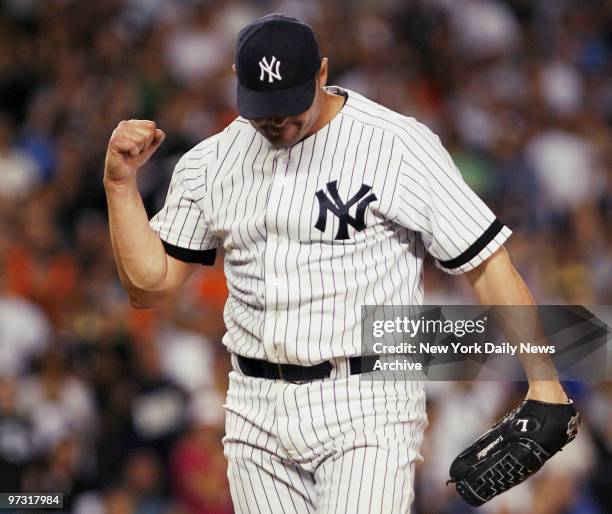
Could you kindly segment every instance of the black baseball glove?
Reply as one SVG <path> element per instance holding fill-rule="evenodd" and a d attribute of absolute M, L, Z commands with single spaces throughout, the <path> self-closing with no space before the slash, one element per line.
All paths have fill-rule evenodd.
<path fill-rule="evenodd" d="M 572 404 L 554 404 L 532 400 L 525 400 L 516 408 L 506 414 L 476 441 L 456 457 L 450 468 L 450 479 L 447 483 L 454 483 L 459 494 L 471 505 L 479 506 L 501 493 L 525 480 L 540 469 L 544 463 L 568 443 L 575 438 L 578 429 L 579 415 Z"/>

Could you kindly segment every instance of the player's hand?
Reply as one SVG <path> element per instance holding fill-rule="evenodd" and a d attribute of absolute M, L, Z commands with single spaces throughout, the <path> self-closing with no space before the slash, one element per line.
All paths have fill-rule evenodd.
<path fill-rule="evenodd" d="M 120 122 L 112 134 L 108 145 L 105 162 L 105 171 L 104 180 L 117 184 L 126 183 L 134 179 L 137 170 L 145 164 L 165 139 L 165 133 L 157 127 L 155 122 L 147 120 L 131 120 Z"/>

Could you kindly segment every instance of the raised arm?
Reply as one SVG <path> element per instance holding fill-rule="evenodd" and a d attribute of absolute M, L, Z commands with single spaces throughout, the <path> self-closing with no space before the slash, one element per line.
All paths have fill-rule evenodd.
<path fill-rule="evenodd" d="M 506 249 L 502 246 L 495 253 L 479 266 L 467 272 L 466 275 L 480 303 L 486 305 L 535 305 L 531 294 L 524 281 L 514 267 Z M 551 359 L 540 356 L 532 356 L 519 353 L 519 358 L 527 376 L 529 387 L 527 398 L 553 403 L 566 403 L 568 399 L 558 379 L 557 372 Z M 509 320 L 511 325 L 513 320 Z M 541 379 L 546 376 L 546 380 Z"/>
<path fill-rule="evenodd" d="M 110 138 L 105 160 L 104 183 L 108 206 L 111 241 L 116 262 L 121 281 L 129 297 L 130 303 L 137 308 L 146 308 L 158 306 L 173 296 L 195 270 L 198 265 L 181 261 L 167 255 L 159 235 L 150 227 L 148 219 L 137 185 L 136 176 L 137 170 L 143 166 L 166 138 L 164 132 L 156 127 L 155 122 L 144 120 L 121 121 Z"/>

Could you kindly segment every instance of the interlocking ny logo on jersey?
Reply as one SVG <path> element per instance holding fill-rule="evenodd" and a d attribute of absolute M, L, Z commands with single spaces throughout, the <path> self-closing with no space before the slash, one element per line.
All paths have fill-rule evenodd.
<path fill-rule="evenodd" d="M 279 72 L 279 67 L 281 62 L 277 60 L 273 55 L 269 64 L 265 56 L 259 61 L 260 71 L 260 81 L 264 81 L 265 76 L 266 72 L 268 76 L 268 82 L 272 83 L 274 79 L 283 80 Z M 273 70 L 274 65 L 275 69 Z"/>
<path fill-rule="evenodd" d="M 378 199 L 374 193 L 364 197 L 372 188 L 366 184 L 362 184 L 358 192 L 354 195 L 345 203 L 340 199 L 337 188 L 337 181 L 334 180 L 326 184 L 331 200 L 322 189 L 316 192 L 316 196 L 319 202 L 319 215 L 316 223 L 314 226 L 322 232 L 325 231 L 327 219 L 327 212 L 328 210 L 338 217 L 340 224 L 334 240 L 344 240 L 349 239 L 348 230 L 348 225 L 351 225 L 356 231 L 360 231 L 366 228 L 365 221 L 365 211 L 369 203 Z M 354 219 L 349 213 L 349 209 L 358 202 Z"/>

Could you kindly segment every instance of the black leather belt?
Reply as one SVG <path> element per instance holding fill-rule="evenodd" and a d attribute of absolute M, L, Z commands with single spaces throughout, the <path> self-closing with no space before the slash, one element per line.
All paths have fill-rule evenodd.
<path fill-rule="evenodd" d="M 236 355 L 239 367 L 244 374 L 249 376 L 274 380 L 281 380 L 298 383 L 329 378 L 333 366 L 328 360 L 313 366 L 303 366 L 291 364 L 277 364 L 262 360 Z M 348 359 L 349 363 L 350 374 L 353 375 L 373 371 L 375 364 L 378 360 L 378 356 L 367 356 L 363 357 L 352 357 Z"/>

